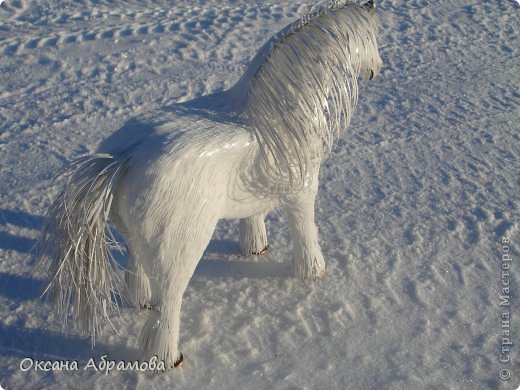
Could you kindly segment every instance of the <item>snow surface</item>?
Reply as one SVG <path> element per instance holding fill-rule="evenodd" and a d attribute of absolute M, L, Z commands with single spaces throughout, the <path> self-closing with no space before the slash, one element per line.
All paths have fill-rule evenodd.
<path fill-rule="evenodd" d="M 41 282 L 27 275 L 32 270 L 30 252 L 43 222 L 43 215 L 62 183 L 52 179 L 73 159 L 96 150 L 96 145 L 136 114 L 227 88 L 237 80 L 262 42 L 306 10 L 304 1 L 200 0 L 196 1 L 132 0 L 114 2 L 106 0 L 5 0 L 0 7 L 0 384 L 5 389 L 53 388 L 368 389 L 516 389 L 520 383 L 520 327 L 519 140 L 520 118 L 519 5 L 514 1 L 410 0 L 377 2 L 381 23 L 379 39 L 384 66 L 378 78 L 361 83 L 359 104 L 353 122 L 322 170 L 316 212 L 322 248 L 327 261 L 327 275 L 312 284 L 291 278 L 290 263 L 291 246 L 283 212 L 272 213 L 267 221 L 271 250 L 267 256 L 250 261 L 238 255 L 238 221 L 221 221 L 185 295 L 181 323 L 181 347 L 186 359 L 182 368 L 160 375 L 82 370 L 91 356 L 99 363 L 104 354 L 115 360 L 136 360 L 138 335 L 147 313 L 126 307 L 113 319 L 118 335 L 107 325 L 94 349 L 37 298 Z M 501 275 L 501 239 L 511 239 L 511 307 L 499 306 Z M 40 360 L 78 360 L 80 371 L 20 371 L 19 364 L 25 356 Z M 500 364 L 501 312 L 511 310 L 512 362 Z M 511 380 L 502 382 L 498 374 L 504 368 L 511 371 Z"/>

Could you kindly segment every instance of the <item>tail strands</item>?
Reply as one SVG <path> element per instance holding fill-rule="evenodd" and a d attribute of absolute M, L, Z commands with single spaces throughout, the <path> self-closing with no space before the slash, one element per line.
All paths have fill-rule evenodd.
<path fill-rule="evenodd" d="M 126 162 L 121 162 L 108 155 L 98 154 L 79 159 L 73 163 L 66 187 L 49 209 L 41 239 L 38 244 L 39 251 L 52 259 L 49 269 L 49 277 L 41 295 L 51 297 L 59 313 L 64 316 L 66 322 L 69 311 L 81 332 L 90 335 L 93 345 L 101 324 L 100 319 L 106 319 L 114 327 L 109 318 L 109 310 L 119 310 L 114 296 L 123 297 L 121 279 L 118 274 L 118 265 L 112 254 L 112 249 L 122 250 L 108 225 L 109 213 L 112 204 L 114 188 L 120 176 L 124 173 Z M 42 260 L 37 268 L 44 268 Z"/>

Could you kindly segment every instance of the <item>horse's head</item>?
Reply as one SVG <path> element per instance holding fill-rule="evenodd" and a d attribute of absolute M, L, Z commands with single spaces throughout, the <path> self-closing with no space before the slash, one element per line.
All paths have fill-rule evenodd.
<path fill-rule="evenodd" d="M 359 75 L 364 78 L 370 80 L 379 74 L 379 72 L 382 66 L 382 61 L 379 55 L 377 43 L 374 29 L 368 31 L 369 36 L 364 40 L 354 40 L 355 44 L 355 47 L 350 49 L 358 56 L 359 66 Z M 373 0 L 369 0 L 367 1 L 361 2 L 360 6 L 368 12 L 368 17 L 371 21 L 378 17 L 375 15 L 376 7 Z"/>

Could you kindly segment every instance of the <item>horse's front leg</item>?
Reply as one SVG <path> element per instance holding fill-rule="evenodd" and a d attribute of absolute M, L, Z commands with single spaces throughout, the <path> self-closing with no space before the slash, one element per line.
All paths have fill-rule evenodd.
<path fill-rule="evenodd" d="M 239 240 L 241 252 L 245 256 L 257 255 L 264 254 L 267 250 L 268 246 L 266 229 L 264 219 L 265 221 L 265 214 L 260 214 L 240 220 L 239 229 Z"/>
<path fill-rule="evenodd" d="M 314 221 L 314 204 L 318 187 L 318 179 L 315 177 L 312 185 L 299 193 L 290 196 L 287 200 L 286 208 L 288 219 L 292 234 L 294 248 L 292 262 L 294 275 L 301 279 L 315 279 L 319 277 L 325 269 L 325 262 L 318 241 L 318 235 L 317 228 Z"/>

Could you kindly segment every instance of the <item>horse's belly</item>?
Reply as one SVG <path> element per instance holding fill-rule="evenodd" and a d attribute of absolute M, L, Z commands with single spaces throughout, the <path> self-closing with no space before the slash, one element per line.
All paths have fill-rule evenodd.
<path fill-rule="evenodd" d="M 278 206 L 278 202 L 274 199 L 260 199 L 250 194 L 244 193 L 238 194 L 231 194 L 225 198 L 221 210 L 221 214 L 220 218 L 226 219 L 239 218 L 247 218 L 253 216 L 253 215 L 264 214 L 274 209 Z"/>

